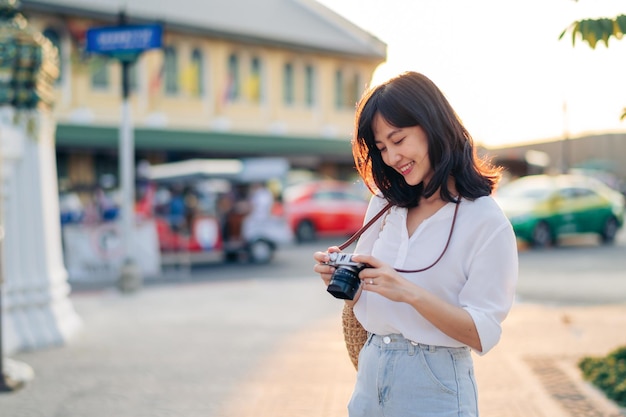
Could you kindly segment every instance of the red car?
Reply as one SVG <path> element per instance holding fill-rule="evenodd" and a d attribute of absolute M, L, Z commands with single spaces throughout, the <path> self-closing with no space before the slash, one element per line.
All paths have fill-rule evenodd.
<path fill-rule="evenodd" d="M 368 197 L 363 187 L 348 182 L 331 180 L 322 180 L 290 186 L 283 192 L 284 209 L 288 222 L 299 242 L 305 242 L 314 240 L 319 237 L 342 237 L 351 235 L 361 227 L 368 205 Z"/>

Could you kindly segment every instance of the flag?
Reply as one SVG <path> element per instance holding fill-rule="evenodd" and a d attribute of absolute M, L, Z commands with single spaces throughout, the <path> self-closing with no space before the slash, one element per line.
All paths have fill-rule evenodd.
<path fill-rule="evenodd" d="M 200 93 L 200 77 L 198 65 L 197 63 L 193 63 L 186 67 L 181 73 L 181 78 L 180 82 L 183 90 L 190 95 L 194 96 L 198 96 Z"/>
<path fill-rule="evenodd" d="M 150 81 L 149 88 L 149 95 L 152 96 L 156 95 L 161 89 L 161 87 L 164 75 L 165 69 L 165 63 L 163 63 L 156 73 L 153 76 Z"/>
<path fill-rule="evenodd" d="M 260 78 L 258 74 L 251 74 L 247 79 L 244 85 L 244 91 L 247 99 L 252 102 L 257 103 L 261 100 L 261 91 Z"/>
<path fill-rule="evenodd" d="M 236 98 L 236 89 L 234 77 L 233 75 L 229 73 L 227 79 L 224 89 L 222 93 L 222 97 L 221 104 L 224 105 L 228 104 L 231 101 Z"/>

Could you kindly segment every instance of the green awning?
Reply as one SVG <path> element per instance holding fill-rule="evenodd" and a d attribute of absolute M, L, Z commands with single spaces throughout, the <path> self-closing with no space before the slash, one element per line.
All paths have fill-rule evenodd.
<path fill-rule="evenodd" d="M 134 129 L 134 141 L 136 150 L 191 151 L 225 154 L 258 155 L 289 156 L 332 156 L 333 160 L 343 159 L 352 160 L 351 148 L 349 137 L 343 140 L 318 137 L 304 137 L 265 135 L 223 132 L 162 129 L 140 127 Z M 111 126 L 73 125 L 58 123 L 56 137 L 56 147 L 88 148 L 92 149 L 96 148 L 117 149 L 119 141 L 119 128 Z"/>

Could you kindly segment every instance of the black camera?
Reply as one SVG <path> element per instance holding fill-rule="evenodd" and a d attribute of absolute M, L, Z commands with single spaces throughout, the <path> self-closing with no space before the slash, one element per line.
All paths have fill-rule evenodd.
<path fill-rule="evenodd" d="M 336 298 L 343 299 L 352 300 L 358 291 L 360 284 L 360 280 L 358 277 L 359 272 L 364 269 L 367 265 L 362 263 L 355 262 L 351 259 L 353 254 L 347 253 L 340 253 L 334 252 L 329 254 L 329 260 L 326 264 L 335 267 L 336 269 L 332 276 L 328 286 L 326 290 Z"/>

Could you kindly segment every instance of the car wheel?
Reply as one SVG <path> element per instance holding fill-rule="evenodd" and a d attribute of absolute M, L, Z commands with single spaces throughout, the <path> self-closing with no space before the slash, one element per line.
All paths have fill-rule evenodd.
<path fill-rule="evenodd" d="M 544 248 L 549 247 L 553 243 L 553 239 L 550 227 L 547 223 L 542 221 L 542 222 L 537 223 L 533 231 L 532 240 L 532 246 L 536 248 Z"/>
<path fill-rule="evenodd" d="M 610 216 L 606 221 L 602 230 L 601 235 L 602 242 L 606 244 L 610 244 L 614 243 L 617 234 L 618 228 L 618 223 L 615 217 Z"/>
<path fill-rule="evenodd" d="M 274 246 L 269 242 L 265 240 L 257 240 L 249 244 L 248 249 L 249 258 L 251 262 L 258 264 L 265 264 L 270 262 L 273 256 L 274 252 Z"/>
<path fill-rule="evenodd" d="M 314 225 L 309 221 L 303 221 L 298 224 L 296 231 L 296 237 L 299 242 L 310 242 L 316 240 L 316 233 Z"/>

